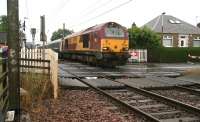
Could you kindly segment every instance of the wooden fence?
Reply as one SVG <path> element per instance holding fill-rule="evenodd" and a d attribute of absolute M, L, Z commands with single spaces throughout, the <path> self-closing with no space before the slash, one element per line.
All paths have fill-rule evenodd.
<path fill-rule="evenodd" d="M 7 64 L 7 59 L 8 61 L 6 54 L 5 56 L 1 47 L 0 49 L 0 121 L 4 121 L 5 120 L 6 112 L 7 114 L 8 102 L 8 79 Z"/>
<path fill-rule="evenodd" d="M 51 77 L 49 77 L 53 86 L 53 92 L 54 98 L 57 98 L 58 92 L 57 94 L 58 88 L 58 68 L 58 54 L 52 50 L 50 49 L 44 49 L 46 50 L 40 49 L 22 49 L 21 52 L 21 56 L 20 67 L 21 65 L 20 71 L 23 72 L 43 73 L 44 73 L 50 76 Z"/>

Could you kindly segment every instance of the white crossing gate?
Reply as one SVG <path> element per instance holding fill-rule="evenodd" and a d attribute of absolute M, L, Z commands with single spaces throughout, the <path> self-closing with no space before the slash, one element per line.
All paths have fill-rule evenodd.
<path fill-rule="evenodd" d="M 147 49 L 131 49 L 133 50 L 129 50 L 129 54 L 132 56 L 128 59 L 128 63 L 146 63 L 147 61 Z"/>

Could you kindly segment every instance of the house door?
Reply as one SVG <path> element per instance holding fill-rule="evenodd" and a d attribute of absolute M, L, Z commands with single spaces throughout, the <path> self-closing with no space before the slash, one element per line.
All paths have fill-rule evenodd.
<path fill-rule="evenodd" d="M 178 47 L 188 47 L 188 43 L 189 37 L 188 35 L 179 35 L 179 38 Z"/>

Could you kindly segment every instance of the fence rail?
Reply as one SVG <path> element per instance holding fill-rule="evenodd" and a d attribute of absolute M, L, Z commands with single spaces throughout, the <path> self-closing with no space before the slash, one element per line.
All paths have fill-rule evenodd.
<path fill-rule="evenodd" d="M 21 65 L 20 66 L 22 69 L 22 73 L 24 71 L 23 68 L 25 68 L 25 71 L 31 71 L 28 69 L 47 69 L 48 73 L 46 74 L 50 75 L 50 60 L 46 60 L 36 59 L 30 59 L 20 58 L 20 61 L 24 63 L 19 64 Z M 43 66 L 40 64 L 44 63 L 47 64 Z"/>
<path fill-rule="evenodd" d="M 8 79 L 7 64 L 7 60 L 8 60 L 6 55 L 4 54 L 7 52 L 2 50 L 4 49 L 0 48 L 0 121 L 4 121 L 5 119 L 8 107 Z"/>

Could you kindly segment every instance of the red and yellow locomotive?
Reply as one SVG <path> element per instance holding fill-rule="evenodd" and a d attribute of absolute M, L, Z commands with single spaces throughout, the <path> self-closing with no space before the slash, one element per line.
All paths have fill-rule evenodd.
<path fill-rule="evenodd" d="M 128 49 L 129 42 L 128 39 L 128 32 L 126 28 L 114 22 L 109 22 L 91 27 L 83 31 L 67 36 L 60 44 L 60 50 L 61 56 L 62 58 L 66 58 L 78 60 L 94 64 L 111 66 L 122 65 L 126 63 L 128 58 L 129 58 Z"/>

